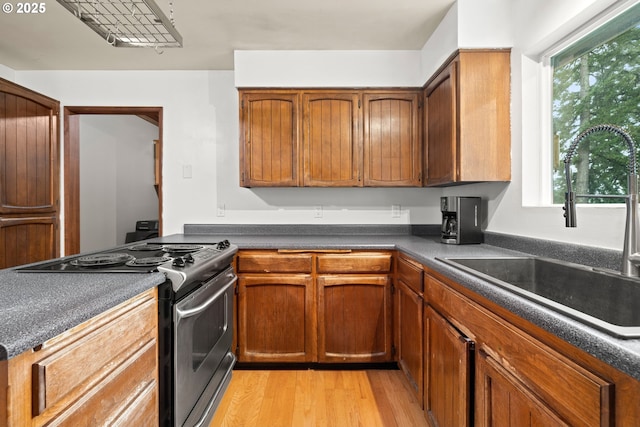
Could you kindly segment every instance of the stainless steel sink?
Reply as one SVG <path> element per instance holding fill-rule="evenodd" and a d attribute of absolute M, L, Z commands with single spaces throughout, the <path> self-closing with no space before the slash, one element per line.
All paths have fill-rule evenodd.
<path fill-rule="evenodd" d="M 445 263 L 484 279 L 496 285 L 570 316 L 580 321 L 622 338 L 640 338 L 640 280 L 620 275 L 614 272 L 603 271 L 580 265 L 539 257 L 508 257 L 500 258 L 438 258 Z"/>

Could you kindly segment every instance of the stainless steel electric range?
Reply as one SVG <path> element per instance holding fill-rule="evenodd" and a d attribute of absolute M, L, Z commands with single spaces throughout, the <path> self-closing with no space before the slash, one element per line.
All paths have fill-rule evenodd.
<path fill-rule="evenodd" d="M 31 265 L 16 269 L 23 272 L 76 273 L 138 273 L 163 272 L 168 279 L 159 286 L 159 300 L 158 335 L 159 353 L 160 425 L 164 427 L 204 426 L 208 425 L 228 385 L 236 359 L 231 350 L 233 334 L 233 291 L 237 278 L 231 266 L 232 259 L 239 248 L 225 240 L 212 245 L 137 243 L 98 253 L 65 258 Z"/>

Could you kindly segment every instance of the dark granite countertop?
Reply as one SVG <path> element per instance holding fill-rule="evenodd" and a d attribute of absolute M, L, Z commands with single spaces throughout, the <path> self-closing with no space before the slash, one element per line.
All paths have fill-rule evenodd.
<path fill-rule="evenodd" d="M 9 359 L 52 338 L 69 329 L 147 290 L 157 286 L 166 280 L 162 273 L 129 274 L 75 273 L 62 274 L 48 273 L 17 272 L 11 269 L 0 270 L 0 356 L 0 360 Z"/>
<path fill-rule="evenodd" d="M 439 243 L 431 228 L 427 228 L 426 234 L 417 235 L 411 226 L 370 227 L 344 226 L 319 227 L 311 226 L 187 226 L 184 234 L 166 236 L 152 240 L 165 243 L 214 243 L 227 238 L 242 249 L 355 249 L 400 250 L 428 267 L 449 277 L 471 290 L 635 378 L 640 380 L 640 339 L 620 339 L 609 335 L 441 262 L 435 257 L 498 256 L 516 256 L 525 254 L 512 248 L 539 255 L 552 251 L 560 259 L 567 254 L 584 253 L 571 248 L 566 252 L 551 242 L 528 240 L 525 246 L 487 235 L 484 241 L 499 242 L 500 246 L 493 244 L 463 245 L 446 245 Z M 165 278 L 161 273 L 139 274 L 84 274 L 18 273 L 12 270 L 1 270 L 0 275 L 0 292 L 3 296 L 0 305 L 0 360 L 11 358 L 108 309 L 134 296 L 163 282 Z M 614 252 L 591 258 L 610 264 L 618 256 Z"/>

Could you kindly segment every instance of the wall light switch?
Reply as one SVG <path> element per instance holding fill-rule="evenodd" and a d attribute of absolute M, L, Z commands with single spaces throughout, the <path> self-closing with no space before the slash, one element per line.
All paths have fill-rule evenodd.
<path fill-rule="evenodd" d="M 217 207 L 217 217 L 224 217 L 225 215 L 225 206 L 226 205 L 222 204 Z"/>
<path fill-rule="evenodd" d="M 192 165 L 183 165 L 183 178 L 186 179 L 191 179 L 192 177 Z"/>
<path fill-rule="evenodd" d="M 314 217 L 317 218 L 322 218 L 323 216 L 323 210 L 322 206 L 315 206 L 314 211 Z"/>
<path fill-rule="evenodd" d="M 401 214 L 401 206 L 399 205 L 392 205 L 391 210 L 391 217 L 394 218 L 400 218 Z"/>

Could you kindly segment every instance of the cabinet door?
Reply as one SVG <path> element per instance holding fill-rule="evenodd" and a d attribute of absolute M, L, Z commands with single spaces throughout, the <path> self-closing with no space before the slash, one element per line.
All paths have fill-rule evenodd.
<path fill-rule="evenodd" d="M 473 348 L 473 342 L 466 337 L 431 307 L 426 307 L 425 312 L 425 323 L 424 394 L 424 406 L 427 417 L 433 426 L 446 427 L 466 427 L 471 425 L 471 395 Z"/>
<path fill-rule="evenodd" d="M 362 161 L 362 138 L 360 132 L 360 111 L 359 106 L 360 98 L 358 93 L 352 92 L 303 93 L 303 130 L 304 186 L 361 186 L 360 168 Z"/>
<path fill-rule="evenodd" d="M 37 216 L 31 217 L 20 216 L 0 218 L 0 246 L 3 250 L 0 260 L 0 269 L 35 262 L 56 258 L 58 253 L 58 229 L 57 225 L 58 221 L 57 216 Z"/>
<path fill-rule="evenodd" d="M 318 360 L 322 362 L 382 362 L 391 361 L 392 332 L 390 288 L 390 278 L 386 275 L 322 275 L 317 277 L 318 293 Z"/>
<path fill-rule="evenodd" d="M 298 115 L 298 94 L 291 92 L 272 92 L 250 93 L 241 92 L 240 140 L 240 162 L 241 166 L 240 177 L 240 185 L 245 187 L 260 186 L 297 186 L 299 182 Z"/>
<path fill-rule="evenodd" d="M 456 159 L 457 153 L 457 98 L 456 94 L 457 82 L 457 67 L 458 63 L 454 61 L 445 69 L 438 76 L 427 88 L 426 95 L 426 131 L 427 135 L 426 160 L 427 167 L 425 181 L 426 185 L 439 185 L 456 181 L 458 172 Z"/>
<path fill-rule="evenodd" d="M 238 331 L 238 360 L 244 362 L 308 362 L 315 361 L 316 343 L 315 297 L 312 276 L 303 274 L 292 275 L 278 274 L 251 275 L 240 274 L 238 282 L 239 289 L 238 302 L 239 306 Z"/>
<path fill-rule="evenodd" d="M 421 186 L 421 152 L 419 116 L 419 93 L 403 91 L 384 93 L 364 93 L 363 98 L 364 152 L 364 186 Z"/>
<path fill-rule="evenodd" d="M 476 366 L 476 380 L 475 425 L 479 427 L 523 426 L 521 427 L 569 426 L 522 383 L 483 351 L 479 351 Z"/>
<path fill-rule="evenodd" d="M 416 395 L 418 401 L 422 403 L 423 385 L 423 298 L 415 292 L 403 282 L 399 280 L 395 293 L 397 313 L 396 313 L 398 337 L 397 340 L 398 362 L 400 367 L 403 371 Z"/>

